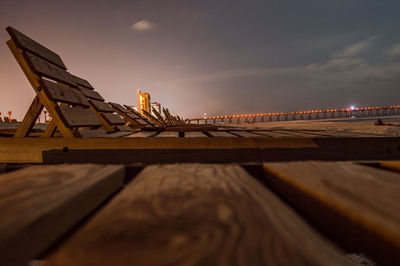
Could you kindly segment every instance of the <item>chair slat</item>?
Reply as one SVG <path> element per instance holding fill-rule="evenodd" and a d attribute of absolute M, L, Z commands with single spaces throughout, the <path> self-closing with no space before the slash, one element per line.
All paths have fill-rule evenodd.
<path fill-rule="evenodd" d="M 123 132 L 133 132 L 133 129 L 128 126 L 123 125 L 121 126 L 116 126 L 115 128 L 120 131 Z"/>
<path fill-rule="evenodd" d="M 6 174 L 1 175 L 0 182 L 0 265 L 8 266 L 21 265 L 28 265 L 29 261 L 35 259 L 55 242 L 123 185 L 124 175 L 124 170 L 123 166 L 109 165 L 64 165 L 50 166 L 33 166 Z"/>
<path fill-rule="evenodd" d="M 47 78 L 55 80 L 62 83 L 76 87 L 76 83 L 72 80 L 70 74 L 62 68 L 47 61 L 35 55 L 30 52 L 24 51 L 23 54 L 25 59 L 33 72 L 39 76 L 43 76 Z"/>
<path fill-rule="evenodd" d="M 96 110 L 102 112 L 109 112 L 113 113 L 114 111 L 114 109 L 107 103 L 102 101 L 98 101 L 93 99 L 89 99 L 89 101 L 95 109 Z"/>
<path fill-rule="evenodd" d="M 104 99 L 97 91 L 91 90 L 81 86 L 78 86 L 78 88 L 87 98 L 96 99 L 94 100 L 104 101 Z"/>
<path fill-rule="evenodd" d="M 128 114 L 131 113 L 130 111 L 121 105 L 117 103 L 109 102 L 109 104 L 110 104 L 115 108 L 117 109 L 122 113 Z"/>
<path fill-rule="evenodd" d="M 86 80 L 82 78 L 76 76 L 72 74 L 69 75 L 71 75 L 71 79 L 74 80 L 74 81 L 76 84 L 84 87 L 91 90 L 95 90 L 94 89 L 90 83 Z"/>
<path fill-rule="evenodd" d="M 101 126 L 102 124 L 95 112 L 95 111 L 88 109 L 76 108 L 72 108 L 64 106 L 58 106 L 57 109 L 60 116 L 69 127 L 95 126 Z"/>
<path fill-rule="evenodd" d="M 49 49 L 43 46 L 22 33 L 15 29 L 11 27 L 7 27 L 6 29 L 14 41 L 18 48 L 29 51 L 38 56 L 60 67 L 65 70 L 67 69 L 60 56 Z"/>
<path fill-rule="evenodd" d="M 108 123 L 114 125 L 122 125 L 126 124 L 126 121 L 122 119 L 119 115 L 112 113 L 103 113 L 101 114 Z"/>
<path fill-rule="evenodd" d="M 352 265 L 349 259 L 316 231 L 293 210 L 280 200 L 277 196 L 251 177 L 243 168 L 233 165 L 214 165 L 187 164 L 183 165 L 159 165 L 149 166 L 144 169 L 92 219 L 87 222 L 48 256 L 43 259 L 50 265 L 60 266 L 65 265 L 125 265 L 129 264 L 153 266 L 168 265 L 250 265 L 254 266 L 269 265 Z"/>
<path fill-rule="evenodd" d="M 58 102 L 89 107 L 90 105 L 84 94 L 80 91 L 74 88 L 71 88 L 67 86 L 57 83 L 52 82 L 47 80 L 41 79 L 40 81 L 41 87 L 46 93 L 49 98 L 53 101 Z"/>
<path fill-rule="evenodd" d="M 290 163 L 264 163 L 265 182 L 310 218 L 309 219 L 333 235 L 351 248 L 357 248 L 373 257 L 384 265 L 400 265 L 400 259 L 400 198 L 400 174 L 369 167 L 350 163 L 326 162 L 292 162 Z"/>

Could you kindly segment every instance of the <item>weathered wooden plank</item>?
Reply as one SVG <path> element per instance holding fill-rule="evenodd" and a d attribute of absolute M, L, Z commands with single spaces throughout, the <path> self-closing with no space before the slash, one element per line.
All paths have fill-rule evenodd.
<path fill-rule="evenodd" d="M 356 249 L 362 250 L 385 265 L 399 265 L 400 261 L 400 206 L 400 175 L 366 166 L 347 163 L 317 162 L 295 162 L 291 163 L 264 163 L 265 179 L 268 185 L 278 192 L 324 229 L 330 232 L 344 243 Z"/>
<path fill-rule="evenodd" d="M 156 127 L 157 125 L 152 122 L 140 113 L 132 108 L 131 106 L 125 105 L 124 106 L 129 110 L 130 110 L 132 114 L 138 117 L 137 121 L 141 120 L 148 124 L 148 125 L 152 127 Z"/>
<path fill-rule="evenodd" d="M 176 131 L 189 132 L 191 131 L 196 132 L 203 131 L 201 132 L 217 130 L 217 128 L 212 126 L 196 126 L 196 127 L 185 125 L 176 125 L 174 126 L 168 126 L 164 129 L 167 131 Z"/>
<path fill-rule="evenodd" d="M 152 121 L 150 122 L 154 124 L 153 125 L 161 127 L 165 127 L 165 123 L 162 121 L 160 121 L 155 117 L 145 110 L 142 110 L 143 114 L 148 120 L 148 121 Z"/>
<path fill-rule="evenodd" d="M 110 102 L 108 103 L 117 110 L 122 113 L 128 114 L 132 113 L 130 111 L 121 105 L 117 103 Z"/>
<path fill-rule="evenodd" d="M 32 129 L 36 121 L 43 109 L 43 105 L 37 95 L 35 97 L 30 106 L 27 112 L 24 117 L 23 121 L 22 122 L 19 126 L 17 131 L 15 133 L 14 137 L 27 137 Z"/>
<path fill-rule="evenodd" d="M 258 134 L 263 136 L 272 137 L 321 137 L 321 135 L 317 135 L 304 133 L 293 130 L 287 131 L 281 131 L 275 130 L 273 131 L 250 131 L 254 134 Z"/>
<path fill-rule="evenodd" d="M 97 91 L 91 90 L 89 89 L 78 85 L 78 89 L 88 98 L 95 99 L 95 100 L 104 101 L 104 99 Z"/>
<path fill-rule="evenodd" d="M 18 49 L 13 40 L 8 40 L 7 44 L 18 63 L 26 76 L 28 80 L 37 94 L 37 99 L 47 110 L 52 117 L 52 119 L 57 123 L 57 127 L 61 134 L 65 137 L 71 138 L 75 137 L 74 133 L 67 127 L 64 124 L 58 116 L 57 112 L 55 109 L 54 103 L 50 101 L 46 95 L 43 90 L 40 90 L 39 77 L 34 73 L 32 71 L 22 53 L 20 49 Z M 26 117 L 30 119 L 34 117 L 27 114 Z M 35 111 L 30 108 L 29 111 Z M 34 123 L 36 119 L 30 122 Z M 25 130 L 27 127 L 24 126 L 23 129 Z M 28 125 L 28 123 L 24 125 Z"/>
<path fill-rule="evenodd" d="M 40 76 L 43 76 L 47 78 L 52 79 L 65 84 L 73 86 L 76 86 L 75 82 L 72 80 L 70 74 L 60 67 L 49 62 L 27 51 L 24 51 L 23 54 L 25 59 L 32 71 L 36 74 Z"/>
<path fill-rule="evenodd" d="M 236 135 L 240 137 L 264 137 L 264 136 L 245 131 L 236 131 L 232 130 L 234 131 L 229 131 L 229 133 Z"/>
<path fill-rule="evenodd" d="M 38 43 L 19 31 L 11 27 L 7 27 L 6 29 L 17 46 L 19 48 L 23 50 L 27 50 L 38 56 L 39 56 L 56 65 L 60 67 L 65 70 L 67 69 L 62 60 L 60 56 L 42 45 Z"/>
<path fill-rule="evenodd" d="M 179 137 L 179 133 L 177 132 L 171 132 L 173 131 L 168 132 L 164 131 L 165 132 L 161 132 L 154 137 L 159 138 L 177 138 Z"/>
<path fill-rule="evenodd" d="M 112 113 L 102 113 L 101 116 L 104 117 L 105 120 L 112 125 L 123 125 L 127 122 L 126 121 L 122 119 L 119 115 Z"/>
<path fill-rule="evenodd" d="M 399 146 L 400 142 L 398 138 L 324 138 L 315 139 L 305 138 L 241 138 L 234 137 L 230 138 L 127 138 L 115 140 L 109 139 L 101 139 L 91 140 L 58 138 L 54 139 L 22 138 L 0 138 L 0 163 L 28 163 L 41 162 L 45 152 L 51 150 L 62 150 L 64 146 L 70 149 L 89 149 L 95 152 L 104 149 L 101 155 L 111 156 L 110 150 L 132 150 L 124 155 L 135 155 L 131 158 L 123 158 L 124 162 L 131 162 L 140 161 L 142 154 L 148 152 L 148 162 L 157 164 L 157 160 L 173 162 L 195 162 L 201 160 L 201 162 L 244 162 L 318 160 L 340 161 L 347 160 L 397 160 L 400 156 Z M 94 155 L 93 160 L 99 159 L 100 155 Z M 108 163 L 115 158 L 107 157 Z M 166 150 L 163 154 L 160 150 Z M 172 152 L 170 157 L 167 153 Z M 160 157 L 165 155 L 169 158 Z"/>
<path fill-rule="evenodd" d="M 81 137 L 84 138 L 96 138 L 105 137 L 107 136 L 107 132 L 103 129 L 102 128 L 91 130 L 86 130 L 82 128 L 78 130 Z"/>
<path fill-rule="evenodd" d="M 149 131 L 142 131 L 138 132 L 128 136 L 128 138 L 145 138 L 154 137 L 159 132 Z"/>
<path fill-rule="evenodd" d="M 184 133 L 184 137 L 190 138 L 197 137 L 208 137 L 207 135 L 200 131 L 201 132 L 196 132 L 192 131 L 194 132 L 186 132 Z"/>
<path fill-rule="evenodd" d="M 59 102 L 88 107 L 90 106 L 88 101 L 83 93 L 78 90 L 59 83 L 55 83 L 44 79 L 40 79 L 41 88 L 45 91 L 49 99 L 55 102 Z"/>
<path fill-rule="evenodd" d="M 133 120 L 141 126 L 150 126 L 150 124 L 146 121 L 140 118 L 133 114 L 129 113 L 130 114 L 126 114 L 128 118 L 129 118 Z"/>
<path fill-rule="evenodd" d="M 114 110 L 109 104 L 105 102 L 92 99 L 89 99 L 89 101 L 94 108 L 96 110 L 100 112 L 109 112 L 113 113 L 114 111 Z"/>
<path fill-rule="evenodd" d="M 224 131 L 209 131 L 210 134 L 215 137 L 237 137 L 237 136 L 228 132 Z"/>
<path fill-rule="evenodd" d="M 86 80 L 82 78 L 76 76 L 70 73 L 69 73 L 71 77 L 71 78 L 75 83 L 76 85 L 81 86 L 82 86 L 91 90 L 95 90 L 94 89 L 90 83 Z"/>
<path fill-rule="evenodd" d="M 115 126 L 116 129 L 122 132 L 133 132 L 133 129 L 128 126 L 123 125 L 121 126 Z"/>
<path fill-rule="evenodd" d="M 27 265 L 29 260 L 34 259 L 105 200 L 113 193 L 122 186 L 124 178 L 124 170 L 123 166 L 85 165 L 57 165 L 55 166 L 34 166 L 2 175 L 0 179 L 0 265 Z"/>
<path fill-rule="evenodd" d="M 57 106 L 57 111 L 60 117 L 68 127 L 72 127 L 93 126 L 101 126 L 102 124 L 93 110 L 78 108 L 72 108 L 64 106 Z"/>
<path fill-rule="evenodd" d="M 152 110 L 155 116 L 158 120 L 159 121 L 163 124 L 164 127 L 167 126 L 167 123 L 158 111 L 153 107 L 152 106 Z"/>
<path fill-rule="evenodd" d="M 129 112 L 131 113 L 126 113 L 126 115 L 130 118 L 134 120 L 141 120 L 141 118 L 137 115 L 133 113 Z M 141 122 L 147 124 L 149 124 L 143 121 Z"/>
<path fill-rule="evenodd" d="M 351 265 L 348 259 L 336 248 L 316 232 L 291 209 L 279 200 L 276 196 L 247 174 L 243 168 L 233 165 L 221 166 L 193 164 L 189 165 L 168 165 L 147 167 L 92 219 L 49 255 L 45 259 L 49 265 L 122 265 L 132 261 L 136 265 L 314 265 Z"/>

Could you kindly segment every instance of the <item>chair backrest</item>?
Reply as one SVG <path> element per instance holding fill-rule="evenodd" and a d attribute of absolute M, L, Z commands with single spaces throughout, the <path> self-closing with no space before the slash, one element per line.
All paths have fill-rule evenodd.
<path fill-rule="evenodd" d="M 118 114 L 124 118 L 128 123 L 127 125 L 131 127 L 131 128 L 138 129 L 148 127 L 152 127 L 152 125 L 147 122 L 143 120 L 125 107 L 117 103 L 111 102 L 109 102 L 109 103 L 115 111 Z"/>
<path fill-rule="evenodd" d="M 80 128 L 84 128 L 95 129 L 100 127 L 104 127 L 106 131 L 110 132 L 125 124 L 125 122 L 122 118 L 115 114 L 113 109 L 105 103 L 100 94 L 85 80 L 69 73 L 60 56 L 54 52 L 40 44 L 13 28 L 7 26 L 7 30 L 11 37 L 7 43 L 12 52 L 34 89 L 37 95 L 24 118 L 22 123 L 15 136 L 20 137 L 27 137 L 44 106 L 52 118 L 52 123 L 48 128 L 48 136 L 53 135 L 57 127 L 64 137 L 76 137 L 80 136 Z"/>
<path fill-rule="evenodd" d="M 160 127 L 159 125 L 151 121 L 146 117 L 141 114 L 140 112 L 136 111 L 133 107 L 128 105 L 123 105 L 132 113 L 130 114 L 138 118 L 137 122 L 138 121 L 144 121 L 140 123 L 146 122 L 144 123 L 148 124 L 143 126 L 145 127 L 151 127 L 155 128 Z"/>

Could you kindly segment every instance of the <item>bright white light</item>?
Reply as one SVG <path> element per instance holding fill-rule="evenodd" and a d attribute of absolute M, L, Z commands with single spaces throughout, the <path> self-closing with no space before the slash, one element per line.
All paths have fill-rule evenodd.
<path fill-rule="evenodd" d="M 351 110 L 355 110 L 357 108 L 353 105 L 351 106 L 350 107 Z"/>

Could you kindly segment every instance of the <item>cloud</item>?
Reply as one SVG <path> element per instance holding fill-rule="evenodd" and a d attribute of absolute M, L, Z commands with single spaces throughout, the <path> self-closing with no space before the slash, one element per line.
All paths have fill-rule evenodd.
<path fill-rule="evenodd" d="M 141 20 L 131 25 L 130 28 L 132 30 L 141 32 L 143 31 L 147 31 L 152 29 L 156 26 L 155 25 L 154 23 L 144 19 L 145 20 Z"/>
<path fill-rule="evenodd" d="M 380 37 L 381 36 L 373 36 L 357 43 L 351 45 L 347 47 L 338 53 L 334 54 L 333 57 L 353 57 L 367 50 L 371 47 L 374 40 Z"/>
<path fill-rule="evenodd" d="M 311 71 L 323 71 L 338 72 L 349 71 L 360 68 L 366 65 L 367 64 L 364 59 L 352 58 L 335 58 L 326 62 L 320 63 L 315 63 L 308 66 L 305 68 Z"/>
<path fill-rule="evenodd" d="M 393 46 L 389 49 L 389 54 L 391 57 L 398 58 L 400 57 L 400 44 L 397 44 Z"/>

